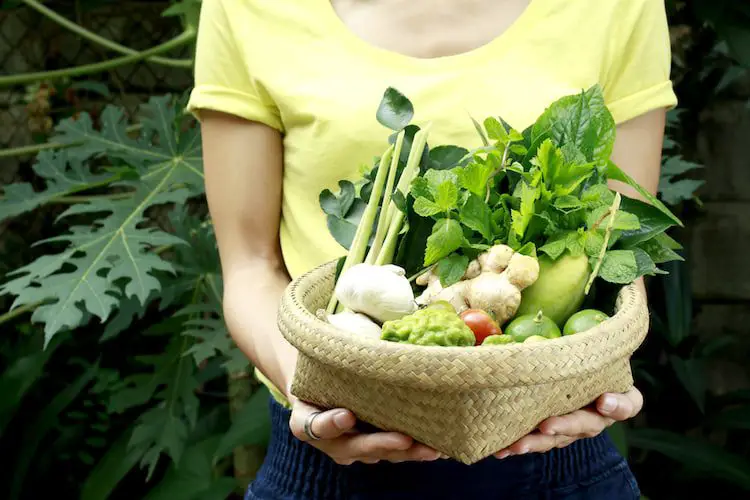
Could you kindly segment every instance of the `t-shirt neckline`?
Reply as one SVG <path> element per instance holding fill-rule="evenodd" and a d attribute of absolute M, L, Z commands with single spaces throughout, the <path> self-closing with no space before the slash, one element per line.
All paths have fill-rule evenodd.
<path fill-rule="evenodd" d="M 363 39 L 355 33 L 343 22 L 334 8 L 330 0 L 315 0 L 320 10 L 323 23 L 330 29 L 330 33 L 346 44 L 373 58 L 389 64 L 394 64 L 408 67 L 451 68 L 461 67 L 470 64 L 491 54 L 495 56 L 511 48 L 515 37 L 526 29 L 532 20 L 542 0 L 532 0 L 510 26 L 487 43 L 467 51 L 451 55 L 426 58 L 409 55 L 374 45 Z"/>

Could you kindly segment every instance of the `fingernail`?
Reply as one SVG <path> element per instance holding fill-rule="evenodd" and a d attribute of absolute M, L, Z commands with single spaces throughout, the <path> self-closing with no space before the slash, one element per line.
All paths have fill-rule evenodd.
<path fill-rule="evenodd" d="M 512 454 L 508 451 L 504 451 L 495 456 L 499 459 L 503 459 L 506 458 Z"/>
<path fill-rule="evenodd" d="M 333 416 L 333 420 L 334 424 L 338 429 L 343 430 L 347 429 L 349 426 L 349 421 L 348 412 L 343 410 L 336 412 Z"/>
<path fill-rule="evenodd" d="M 605 396 L 601 404 L 601 411 L 606 413 L 610 413 L 614 411 L 617 407 L 618 403 L 617 404 L 617 399 L 613 396 Z"/>
<path fill-rule="evenodd" d="M 527 454 L 529 452 L 529 448 L 527 447 L 523 447 L 519 452 L 520 455 Z"/>

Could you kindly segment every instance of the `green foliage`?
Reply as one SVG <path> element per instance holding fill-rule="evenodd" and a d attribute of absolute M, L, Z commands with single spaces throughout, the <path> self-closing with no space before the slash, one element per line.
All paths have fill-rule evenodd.
<path fill-rule="evenodd" d="M 23 427 L 18 417 L 27 400 L 52 382 L 42 377 L 51 358 L 77 344 L 88 343 L 89 360 L 80 360 L 86 367 L 42 406 L 33 425 L 27 426 L 8 485 L 8 498 L 21 498 L 30 487 L 28 478 L 39 465 L 38 455 L 59 431 L 60 419 L 89 444 L 62 453 L 79 459 L 85 472 L 77 481 L 85 499 L 107 499 L 133 476 L 141 475 L 153 489 L 142 498 L 174 498 L 174 491 L 185 491 L 184 498 L 224 498 L 241 485 L 231 476 L 232 452 L 251 445 L 261 451 L 266 443 L 269 425 L 264 408 L 269 394 L 244 377 L 250 368 L 246 358 L 234 345 L 223 322 L 221 269 L 212 225 L 206 216 L 199 132 L 195 122 L 183 112 L 183 101 L 166 96 L 151 99 L 142 107 L 138 127 L 130 126 L 122 109 L 108 106 L 97 122 L 86 113 L 58 124 L 53 140 L 67 148 L 40 153 L 35 162 L 36 190 L 27 183 L 5 185 L 0 217 L 11 221 L 34 211 L 51 210 L 58 202 L 69 205 L 55 220 L 57 234 L 38 241 L 45 252 L 8 274 L 1 293 L 14 298 L 14 307 L 34 308 L 31 329 L 42 329 L 30 345 L 16 347 L 16 359 L 0 376 L 4 396 L 0 405 L 0 424 L 5 428 Z M 234 396 L 243 418 L 230 425 L 228 396 L 222 393 L 230 377 L 247 385 L 247 396 Z M 123 357 L 117 345 L 124 342 L 129 352 Z M 69 447 L 60 439 L 51 446 Z"/>

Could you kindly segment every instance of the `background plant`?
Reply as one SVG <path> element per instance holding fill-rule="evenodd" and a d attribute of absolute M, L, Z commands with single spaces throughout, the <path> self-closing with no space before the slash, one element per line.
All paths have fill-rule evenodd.
<path fill-rule="evenodd" d="M 118 498 L 224 498 L 238 496 L 261 462 L 267 438 L 266 393 L 250 375 L 250 366 L 231 342 L 221 320 L 221 273 L 203 192 L 199 133 L 194 120 L 182 113 L 186 95 L 154 95 L 132 117 L 123 107 L 98 104 L 118 97 L 113 72 L 138 60 L 172 71 L 189 71 L 193 60 L 172 52 L 193 44 L 200 2 L 193 0 L 164 3 L 163 13 L 173 19 L 176 33 L 150 49 L 131 49 L 84 27 L 79 12 L 114 4 L 103 0 L 51 1 L 16 0 L 2 3 L 4 9 L 31 9 L 103 51 L 99 62 L 65 69 L 53 64 L 42 73 L 0 75 L 0 88 L 20 90 L 35 144 L 0 151 L 0 158 L 30 157 L 13 183 L 6 185 L 0 201 L 3 309 L 0 355 L 0 448 L 12 463 L 0 472 L 2 498 Z M 659 196 L 686 222 L 687 229 L 671 233 L 685 245 L 686 262 L 668 264 L 669 275 L 650 280 L 653 332 L 634 360 L 636 378 L 647 399 L 643 413 L 635 420 L 611 432 L 628 456 L 646 495 L 652 499 L 689 498 L 704 490 L 722 498 L 743 498 L 750 487 L 749 449 L 750 395 L 748 390 L 719 392 L 709 377 L 717 362 L 744 356 L 747 341 L 734 335 L 707 334 L 693 327 L 698 308 L 691 293 L 690 253 L 689 228 L 705 216 L 699 196 L 705 174 L 695 146 L 707 108 L 746 86 L 750 64 L 750 8 L 734 0 L 668 1 L 673 40 L 674 80 L 681 106 L 671 113 Z"/>

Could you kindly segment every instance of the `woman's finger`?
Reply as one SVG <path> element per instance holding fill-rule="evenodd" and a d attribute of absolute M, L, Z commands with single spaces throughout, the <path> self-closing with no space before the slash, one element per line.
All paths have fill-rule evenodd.
<path fill-rule="evenodd" d="M 300 401 L 296 401 L 293 406 L 293 410 L 290 420 L 290 428 L 294 436 L 303 441 L 312 441 L 311 437 L 305 432 L 305 421 L 317 412 L 319 412 L 313 419 L 310 429 L 314 435 L 324 440 L 329 439 L 334 439 L 351 430 L 356 423 L 356 418 L 350 411 L 343 409 L 334 409 L 326 411 L 322 411 L 315 407 Z"/>
<path fill-rule="evenodd" d="M 604 394 L 596 401 L 596 408 L 599 413 L 618 421 L 626 420 L 635 416 L 641 411 L 643 404 L 643 395 L 638 389 L 634 388 L 624 394 Z"/>
<path fill-rule="evenodd" d="M 539 425 L 539 429 L 541 433 L 549 436 L 558 435 L 563 435 L 582 438 L 589 437 L 593 437 L 599 434 L 615 421 L 611 418 L 605 417 L 593 410 L 589 409 L 582 409 L 563 416 L 553 417 L 546 420 Z"/>
<path fill-rule="evenodd" d="M 552 436 L 535 433 L 531 433 L 516 442 L 510 446 L 494 454 L 495 457 L 501 459 L 513 455 L 521 455 L 529 453 L 539 453 L 548 451 L 554 448 L 559 448 L 567 446 L 577 439 L 566 435 L 558 435 Z"/>

